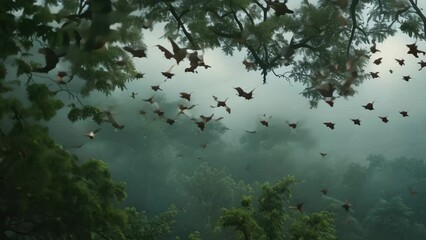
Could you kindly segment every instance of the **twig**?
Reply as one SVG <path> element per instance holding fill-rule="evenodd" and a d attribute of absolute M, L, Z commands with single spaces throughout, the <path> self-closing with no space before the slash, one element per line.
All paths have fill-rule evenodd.
<path fill-rule="evenodd" d="M 424 34 L 425 39 L 426 37 L 426 17 L 421 11 L 417 4 L 417 0 L 415 3 L 413 0 L 409 0 L 409 1 L 414 9 L 415 9 L 416 12 L 422 20 L 423 22 Z"/>

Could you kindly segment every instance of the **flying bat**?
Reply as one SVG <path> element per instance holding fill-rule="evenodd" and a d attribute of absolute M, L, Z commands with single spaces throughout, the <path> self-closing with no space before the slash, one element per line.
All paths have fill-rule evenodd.
<path fill-rule="evenodd" d="M 120 129 L 124 128 L 124 125 L 119 124 L 113 117 L 111 112 L 109 111 L 104 111 L 105 116 L 107 117 L 107 121 L 116 129 Z"/>
<path fill-rule="evenodd" d="M 327 154 L 327 153 L 320 152 L 320 154 L 323 158 L 328 155 Z"/>
<path fill-rule="evenodd" d="M 151 89 L 154 91 L 163 91 L 160 87 L 159 85 L 154 85 L 150 87 L 152 88 Z"/>
<path fill-rule="evenodd" d="M 320 191 L 323 195 L 327 195 L 328 193 L 328 189 L 321 189 Z"/>
<path fill-rule="evenodd" d="M 282 16 L 286 14 L 291 14 L 295 12 L 291 10 L 286 6 L 286 3 L 282 3 L 277 0 L 273 1 L 275 2 L 267 2 L 269 6 L 273 9 L 274 9 L 276 17 L 277 16 Z"/>
<path fill-rule="evenodd" d="M 324 122 L 323 124 L 327 127 L 333 130 L 335 127 L 334 128 L 335 124 L 331 122 Z"/>
<path fill-rule="evenodd" d="M 400 66 L 406 65 L 405 64 L 404 62 L 406 61 L 403 59 L 396 59 L 395 57 L 395 59 Z"/>
<path fill-rule="evenodd" d="M 341 206 L 347 211 L 349 211 L 349 209 L 353 206 L 347 201 Z"/>
<path fill-rule="evenodd" d="M 132 54 L 133 58 L 134 57 L 140 58 L 147 57 L 146 53 L 144 52 L 147 50 L 143 49 L 134 49 L 130 47 L 126 46 L 127 47 L 122 48 L 126 51 Z"/>
<path fill-rule="evenodd" d="M 373 102 L 367 103 L 368 104 L 361 106 L 363 107 L 367 110 L 374 110 L 373 103 L 374 105 L 374 100 Z"/>
<path fill-rule="evenodd" d="M 370 72 L 371 77 L 374 79 L 375 78 L 379 78 L 379 74 L 378 76 L 379 72 Z"/>
<path fill-rule="evenodd" d="M 426 61 L 425 63 L 422 59 L 420 62 L 417 63 L 421 66 L 420 67 L 419 71 L 423 69 L 425 66 L 426 68 Z"/>
<path fill-rule="evenodd" d="M 370 50 L 373 54 L 377 52 L 382 52 L 376 48 L 376 44 L 374 42 L 373 46 L 370 47 Z"/>
<path fill-rule="evenodd" d="M 238 93 L 237 96 L 243 97 L 247 100 L 249 100 L 253 98 L 253 91 L 257 88 L 255 88 L 249 92 L 245 92 L 242 88 L 239 87 L 233 88 L 238 91 L 236 92 Z"/>
<path fill-rule="evenodd" d="M 180 97 L 189 101 L 191 100 L 191 94 L 193 93 L 180 92 Z"/>
<path fill-rule="evenodd" d="M 408 76 L 403 76 L 402 80 L 403 78 L 403 80 L 408 82 L 410 79 L 413 79 L 409 76 L 411 75 L 406 75 Z"/>
<path fill-rule="evenodd" d="M 401 117 L 408 117 L 409 116 L 407 111 L 402 111 L 398 112 L 403 116 Z"/>
<path fill-rule="evenodd" d="M 354 124 L 355 125 L 361 125 L 361 120 L 359 119 L 351 119 L 351 120 Z"/>
<path fill-rule="evenodd" d="M 376 61 L 375 59 L 373 63 L 377 65 L 379 65 L 383 62 L 381 62 L 382 58 L 377 58 Z"/>
<path fill-rule="evenodd" d="M 171 72 L 171 71 L 174 66 L 173 64 L 166 72 L 161 72 L 163 76 L 165 76 L 166 78 L 165 82 L 167 79 L 171 79 L 175 74 Z"/>
<path fill-rule="evenodd" d="M 38 52 L 44 55 L 46 64 L 44 67 L 40 68 L 34 69 L 34 72 L 47 73 L 51 70 L 55 68 L 59 61 L 59 58 L 53 50 L 49 48 L 42 48 L 38 50 Z"/>
<path fill-rule="evenodd" d="M 131 96 L 134 100 L 135 98 L 138 93 L 132 92 L 130 96 L 130 98 Z"/>
<path fill-rule="evenodd" d="M 407 54 L 411 54 L 417 58 L 418 58 L 418 53 L 422 53 L 424 56 L 426 53 L 424 51 L 418 50 L 416 43 L 412 44 L 409 44 L 405 45 L 409 48 L 409 52 L 408 50 Z"/>
<path fill-rule="evenodd" d="M 85 134 L 85 136 L 89 137 L 90 139 L 94 139 L 95 136 L 97 132 L 98 132 L 102 129 L 100 128 L 97 129 L 93 131 L 91 131 Z"/>
<path fill-rule="evenodd" d="M 385 115 L 384 117 L 381 116 L 378 117 L 385 123 L 388 123 L 389 120 L 388 119 Z"/>

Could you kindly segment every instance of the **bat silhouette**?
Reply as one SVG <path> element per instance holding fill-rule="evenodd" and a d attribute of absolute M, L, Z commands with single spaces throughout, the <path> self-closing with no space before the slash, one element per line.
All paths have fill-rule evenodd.
<path fill-rule="evenodd" d="M 320 152 L 321 157 L 325 158 L 323 157 L 327 156 L 327 153 L 324 153 Z"/>
<path fill-rule="evenodd" d="M 209 116 L 200 115 L 200 118 L 206 123 L 213 119 L 214 114 L 212 114 Z"/>
<path fill-rule="evenodd" d="M 139 79 L 143 78 L 145 74 L 146 73 L 136 73 L 134 77 L 134 78 Z"/>
<path fill-rule="evenodd" d="M 409 48 L 409 52 L 408 50 L 407 54 L 411 54 L 417 58 L 418 58 L 418 53 L 423 53 L 421 54 L 425 55 L 425 52 L 423 51 L 418 50 L 416 43 L 412 44 L 409 44 L 405 45 Z"/>
<path fill-rule="evenodd" d="M 349 211 L 349 209 L 353 206 L 347 201 L 341 206 L 347 211 Z"/>
<path fill-rule="evenodd" d="M 274 9 L 276 17 L 277 16 L 281 16 L 286 14 L 290 14 L 295 13 L 291 10 L 287 8 L 286 3 L 282 3 L 277 0 L 273 1 L 275 2 L 267 2 L 269 6 L 273 9 Z"/>
<path fill-rule="evenodd" d="M 379 58 L 375 60 L 374 61 L 373 63 L 377 65 L 379 65 L 383 62 L 381 62 L 382 58 Z"/>
<path fill-rule="evenodd" d="M 173 59 L 174 57 L 178 65 L 186 56 L 187 54 L 187 48 L 181 48 L 174 42 L 172 38 L 169 37 L 168 39 L 170 42 L 172 46 L 173 50 Z"/>
<path fill-rule="evenodd" d="M 286 122 L 290 128 L 295 129 L 297 128 L 297 121 L 296 123 L 292 123 Z"/>
<path fill-rule="evenodd" d="M 104 111 L 105 116 L 107 117 L 107 121 L 116 129 L 120 129 L 124 128 L 124 125 L 119 124 L 113 117 L 111 112 L 109 111 Z"/>
<path fill-rule="evenodd" d="M 253 131 L 245 130 L 245 132 L 252 134 L 256 133 L 256 131 Z"/>
<path fill-rule="evenodd" d="M 219 99 L 215 96 L 213 96 L 213 98 L 216 102 L 217 103 L 216 106 L 210 106 L 213 108 L 220 107 L 224 107 L 229 114 L 231 113 L 231 109 L 226 105 L 226 101 L 229 99 L 227 98 L 223 101 L 217 100 Z"/>
<path fill-rule="evenodd" d="M 408 82 L 410 79 L 413 79 L 409 76 L 411 75 L 406 75 L 408 76 L 403 76 L 403 80 Z"/>
<path fill-rule="evenodd" d="M 233 88 L 237 91 L 238 94 L 236 95 L 244 98 L 247 100 L 249 100 L 253 98 L 253 91 L 257 88 L 255 88 L 249 92 L 245 92 L 242 88 L 238 87 L 235 87 L 237 88 Z"/>
<path fill-rule="evenodd" d="M 131 96 L 134 100 L 135 98 L 138 93 L 132 92 L 131 93 L 130 98 Z"/>
<path fill-rule="evenodd" d="M 244 62 L 242 62 L 245 67 L 245 68 L 247 71 L 252 70 L 256 70 L 256 64 L 257 63 L 248 61 L 246 60 L 246 59 L 242 61 Z"/>
<path fill-rule="evenodd" d="M 172 65 L 169 70 L 168 70 L 165 72 L 161 72 L 164 77 L 165 75 L 166 79 L 165 81 L 168 79 L 170 79 L 176 74 L 172 73 L 171 72 L 171 71 L 174 66 L 175 65 Z"/>
<path fill-rule="evenodd" d="M 408 117 L 409 116 L 407 111 L 402 111 L 398 112 L 403 116 L 401 117 Z"/>
<path fill-rule="evenodd" d="M 379 78 L 379 74 L 378 76 L 379 72 L 370 72 L 371 77 L 374 79 L 375 78 Z"/>
<path fill-rule="evenodd" d="M 351 119 L 352 122 L 353 120 L 354 125 L 361 125 L 361 120 L 359 119 Z"/>
<path fill-rule="evenodd" d="M 174 57 L 174 54 L 172 53 L 168 50 L 162 46 L 160 45 L 155 45 L 163 52 L 166 59 L 170 59 Z"/>
<path fill-rule="evenodd" d="M 425 66 L 426 68 L 426 61 L 425 63 L 422 59 L 420 62 L 417 63 L 421 66 L 420 67 L 419 71 L 423 69 Z"/>
<path fill-rule="evenodd" d="M 323 195 L 327 195 L 328 193 L 328 189 L 321 189 L 320 191 Z"/>
<path fill-rule="evenodd" d="M 191 100 L 191 94 L 193 93 L 180 92 L 180 97 L 189 101 Z"/>
<path fill-rule="evenodd" d="M 374 110 L 373 103 L 374 105 L 374 100 L 373 102 L 367 103 L 368 104 L 361 106 L 368 110 Z"/>
<path fill-rule="evenodd" d="M 384 123 L 388 123 L 389 121 L 387 117 L 385 116 L 386 117 L 379 116 L 379 117 Z"/>
<path fill-rule="evenodd" d="M 373 46 L 370 47 L 370 50 L 373 54 L 377 52 L 382 52 L 376 48 L 376 44 L 374 42 Z"/>
<path fill-rule="evenodd" d="M 145 99 L 143 99 L 143 101 L 153 104 L 155 102 L 154 99 L 154 95 L 149 98 Z"/>
<path fill-rule="evenodd" d="M 100 128 L 97 129 L 93 131 L 91 131 L 85 134 L 85 136 L 89 137 L 90 139 L 94 139 L 94 138 L 96 134 L 97 133 L 102 129 Z"/>
<path fill-rule="evenodd" d="M 167 118 L 166 121 L 166 123 L 170 124 L 168 125 L 173 125 L 176 121 L 176 120 L 169 118 Z"/>
<path fill-rule="evenodd" d="M 160 87 L 159 85 L 155 85 L 151 86 L 151 89 L 154 91 L 160 91 L 158 90 L 163 91 Z"/>
<path fill-rule="evenodd" d="M 152 112 L 156 113 L 159 117 L 163 117 L 164 115 L 164 111 L 161 110 L 161 109 L 157 109 Z"/>
<path fill-rule="evenodd" d="M 403 59 L 396 59 L 395 57 L 395 59 L 400 66 L 406 65 L 405 64 L 405 60 Z"/>
<path fill-rule="evenodd" d="M 53 50 L 49 48 L 42 48 L 38 50 L 38 53 L 40 53 L 44 55 L 46 64 L 44 67 L 40 68 L 34 69 L 34 72 L 47 73 L 51 70 L 55 68 L 59 61 L 59 58 Z"/>
<path fill-rule="evenodd" d="M 126 46 L 127 47 L 122 48 L 126 51 L 132 54 L 133 58 L 134 57 L 140 58 L 147 57 L 146 53 L 144 52 L 147 50 L 143 49 L 134 49 L 130 47 Z"/>
<path fill-rule="evenodd" d="M 333 130 L 335 127 L 334 128 L 335 124 L 331 122 L 324 122 L 323 124 L 327 127 Z"/>

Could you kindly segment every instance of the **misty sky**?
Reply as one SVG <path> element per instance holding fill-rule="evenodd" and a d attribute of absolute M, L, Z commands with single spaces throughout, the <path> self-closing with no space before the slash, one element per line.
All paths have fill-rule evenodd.
<path fill-rule="evenodd" d="M 127 126 L 122 131 L 139 131 L 131 128 L 141 121 L 138 112 L 141 108 L 150 112 L 153 108 L 141 100 L 149 97 L 155 94 L 149 86 L 160 84 L 164 91 L 155 93 L 156 97 L 160 96 L 171 102 L 180 102 L 179 92 L 193 92 L 191 103 L 198 104 L 191 113 L 195 116 L 215 114 L 215 117 L 224 116 L 223 122 L 229 129 L 222 138 L 230 143 L 237 142 L 245 130 L 254 130 L 259 127 L 262 113 L 271 116 L 270 124 L 284 128 L 288 128 L 286 121 L 299 123 L 298 128 L 310 130 L 316 142 L 315 148 L 298 150 L 307 157 L 314 157 L 321 161 L 318 152 L 328 152 L 328 158 L 340 161 L 360 161 L 372 154 L 380 154 L 390 158 L 402 156 L 423 158 L 426 139 L 426 118 L 424 89 L 426 89 L 425 69 L 420 71 L 418 62 L 426 57 L 421 55 L 419 59 L 407 54 L 406 44 L 413 43 L 413 39 L 399 35 L 389 38 L 386 42 L 377 44 L 377 48 L 381 51 L 372 55 L 366 72 L 379 72 L 380 78 L 367 80 L 355 89 L 358 93 L 353 97 L 336 99 L 334 107 L 330 107 L 324 102 L 320 102 L 317 109 L 310 109 L 308 100 L 299 94 L 305 89 L 300 83 L 290 82 L 269 74 L 265 85 L 262 84 L 262 77 L 259 71 L 247 72 L 242 63 L 244 59 L 244 52 L 235 52 L 234 56 L 226 56 L 218 49 L 214 50 L 206 49 L 204 55 L 205 62 L 213 67 L 209 69 L 198 68 L 198 73 L 185 73 L 184 69 L 190 65 L 187 59 L 178 65 L 174 61 L 165 59 L 162 53 L 155 45 L 160 44 L 171 50 L 171 44 L 163 37 L 162 25 L 156 25 L 154 31 L 144 30 L 144 39 L 147 49 L 147 58 L 133 59 L 139 71 L 145 73 L 145 78 L 128 83 L 125 91 L 117 90 L 109 97 L 94 93 L 83 101 L 112 110 L 118 121 Z M 52 121 L 52 135 L 65 145 L 82 142 L 91 143 L 82 134 L 98 127 L 89 120 L 67 125 L 67 129 L 63 127 L 68 109 L 64 109 L 64 114 Z M 229 97 L 227 104 L 233 110 L 230 115 L 222 108 L 211 109 L 209 105 L 214 105 L 213 94 L 221 100 Z M 237 96 L 234 87 L 241 87 L 246 90 L 256 88 L 253 100 L 246 100 Z M 165 82 L 161 73 L 169 69 L 174 64 L 172 71 L 177 75 Z M 102 132 L 111 131 L 116 139 L 126 135 L 120 132 L 114 132 L 111 126 L 104 124 Z M 101 141 L 104 147 L 114 143 L 105 138 L 98 137 L 96 145 Z M 360 106 L 374 101 L 374 111 L 368 111 Z M 329 121 L 336 122 L 335 130 L 328 129 L 322 124 Z M 350 118 L 360 118 L 362 122 L 360 127 L 352 124 Z M 394 58 L 404 58 L 406 65 L 400 67 Z M 377 116 L 388 116 L 390 123 L 384 124 Z M 420 50 L 426 50 L 426 44 L 421 40 L 417 41 Z M 380 57 L 384 58 L 381 65 L 375 65 L 371 62 Z M 409 112 L 409 118 L 403 118 L 398 112 L 404 110 Z M 413 78 L 408 82 L 402 80 L 403 75 L 409 75 Z M 276 72 L 281 73 L 291 70 L 283 67 Z M 137 92 L 136 100 L 130 97 L 131 92 Z M 61 137 L 65 133 L 70 137 L 66 140 Z M 85 156 L 93 156 L 97 154 L 86 152 Z M 93 151 L 89 146 L 81 151 Z M 388 71 L 393 69 L 393 75 Z M 177 111 L 168 115 L 173 116 Z"/>

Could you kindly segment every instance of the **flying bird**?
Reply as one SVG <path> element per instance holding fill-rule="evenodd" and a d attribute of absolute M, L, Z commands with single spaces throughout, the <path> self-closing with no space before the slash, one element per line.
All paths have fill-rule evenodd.
<path fill-rule="evenodd" d="M 100 128 L 97 129 L 93 131 L 91 131 L 85 134 L 85 136 L 89 137 L 90 139 L 94 139 L 94 138 L 96 134 L 97 133 L 102 129 Z"/>
<path fill-rule="evenodd" d="M 323 124 L 327 127 L 333 130 L 335 127 L 334 128 L 335 124 L 331 122 L 324 122 Z"/>

